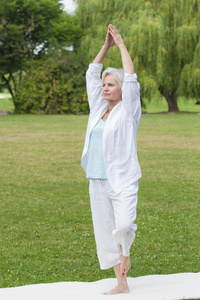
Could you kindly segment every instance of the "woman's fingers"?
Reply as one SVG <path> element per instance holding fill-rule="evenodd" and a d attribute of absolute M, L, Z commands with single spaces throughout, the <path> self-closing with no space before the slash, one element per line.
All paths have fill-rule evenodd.
<path fill-rule="evenodd" d="M 106 37 L 106 42 L 105 40 L 106 45 L 110 48 L 111 47 L 115 44 L 115 42 L 111 33 L 109 29 L 108 29 Z"/>
<path fill-rule="evenodd" d="M 130 261 L 130 257 L 127 257 L 122 255 L 122 263 L 121 261 L 120 269 L 121 275 L 126 275 L 128 272 L 131 266 Z"/>
<path fill-rule="evenodd" d="M 114 25 L 109 25 L 109 32 L 116 36 L 119 35 L 120 35 L 118 31 Z"/>
<path fill-rule="evenodd" d="M 108 27 L 107 35 L 106 36 L 105 45 L 109 48 L 113 46 L 115 43 L 118 47 L 123 44 L 123 40 L 122 40 L 121 36 L 118 31 L 114 25 L 110 24 Z"/>
<path fill-rule="evenodd" d="M 110 25 L 109 26 L 109 31 L 113 38 L 115 42 L 115 43 L 118 47 L 123 44 L 123 40 L 122 40 L 121 36 L 118 31 L 115 27 L 116 26 Z"/>
<path fill-rule="evenodd" d="M 119 34 L 119 33 L 115 26 L 111 24 L 109 26 L 110 33 L 111 32 L 115 35 Z"/>

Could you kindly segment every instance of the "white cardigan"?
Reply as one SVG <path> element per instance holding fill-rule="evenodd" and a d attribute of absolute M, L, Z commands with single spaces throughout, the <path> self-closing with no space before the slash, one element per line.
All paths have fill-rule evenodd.
<path fill-rule="evenodd" d="M 123 86 L 122 87 L 122 100 L 111 111 L 105 124 L 103 136 L 103 155 L 106 172 L 108 180 L 111 186 L 116 193 L 120 193 L 125 188 L 142 177 L 137 155 L 136 135 L 141 114 L 140 93 L 140 87 L 137 81 L 137 75 L 125 73 Z M 81 163 L 84 170 L 86 173 L 88 158 L 89 140 L 91 132 L 95 125 L 104 114 L 108 108 L 108 101 L 104 100 L 102 96 L 102 81 L 100 77 L 103 64 L 93 64 L 89 65 L 86 75 L 87 90 L 90 112 Z"/>

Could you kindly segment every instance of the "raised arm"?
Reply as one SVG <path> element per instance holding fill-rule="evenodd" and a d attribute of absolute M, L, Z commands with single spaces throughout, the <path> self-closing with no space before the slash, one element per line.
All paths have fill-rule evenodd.
<path fill-rule="evenodd" d="M 120 50 L 121 54 L 122 61 L 124 73 L 124 82 L 122 88 L 122 111 L 124 112 L 125 116 L 129 118 L 129 120 L 133 121 L 138 125 L 139 120 L 141 116 L 140 92 L 140 87 L 138 82 L 137 81 L 137 77 L 135 73 L 133 63 L 131 58 L 117 29 L 113 25 L 109 25 L 109 31 L 112 36 L 115 43 Z"/>
<path fill-rule="evenodd" d="M 115 43 L 115 42 L 110 32 L 109 27 L 108 28 L 108 29 L 105 42 L 100 51 L 97 55 L 93 62 L 94 63 L 103 63 L 105 57 L 107 53 L 107 52 L 111 46 L 112 47 Z"/>
<path fill-rule="evenodd" d="M 109 27 L 108 29 L 105 41 L 100 51 L 97 55 L 93 62 L 93 64 L 90 64 L 88 69 L 86 73 L 86 80 L 87 90 L 88 100 L 90 108 L 90 110 L 94 109 L 97 110 L 103 103 L 105 101 L 102 96 L 102 81 L 100 77 L 102 68 L 102 64 L 107 52 L 115 43 L 112 36 L 109 31 Z"/>
<path fill-rule="evenodd" d="M 118 47 L 120 49 L 122 61 L 123 67 L 125 73 L 133 74 L 135 73 L 133 63 L 131 58 L 121 37 L 121 36 L 118 31 L 114 26 L 110 24 L 108 30 L 112 37 L 115 43 Z"/>

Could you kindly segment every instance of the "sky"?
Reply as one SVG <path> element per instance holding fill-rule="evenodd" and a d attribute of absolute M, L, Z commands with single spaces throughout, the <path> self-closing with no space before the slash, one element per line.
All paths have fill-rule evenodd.
<path fill-rule="evenodd" d="M 73 13 L 76 7 L 76 6 L 73 0 L 61 0 L 60 2 L 64 4 L 65 10 L 65 11 L 69 13 Z"/>

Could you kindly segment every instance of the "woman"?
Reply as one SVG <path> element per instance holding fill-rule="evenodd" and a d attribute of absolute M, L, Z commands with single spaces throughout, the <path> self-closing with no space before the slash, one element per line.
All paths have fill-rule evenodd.
<path fill-rule="evenodd" d="M 129 293 L 129 289 L 126 276 L 130 266 L 130 248 L 135 236 L 135 232 L 137 228 L 134 222 L 136 218 L 137 193 L 138 189 L 138 180 L 141 176 L 141 172 L 137 157 L 136 135 L 141 113 L 139 86 L 132 61 L 120 35 L 117 29 L 113 25 L 109 25 L 105 42 L 102 48 L 87 71 L 86 76 L 87 89 L 90 112 L 85 142 L 82 157 L 82 165 L 86 173 L 86 177 L 90 179 L 90 197 L 92 214 L 98 257 L 101 269 L 107 269 L 113 266 L 117 279 L 118 283 L 116 287 L 105 294 Z M 107 52 L 114 45 L 118 46 L 121 54 L 123 70 L 119 70 L 111 68 L 106 69 L 102 75 L 102 81 L 100 78 L 102 64 Z"/>

